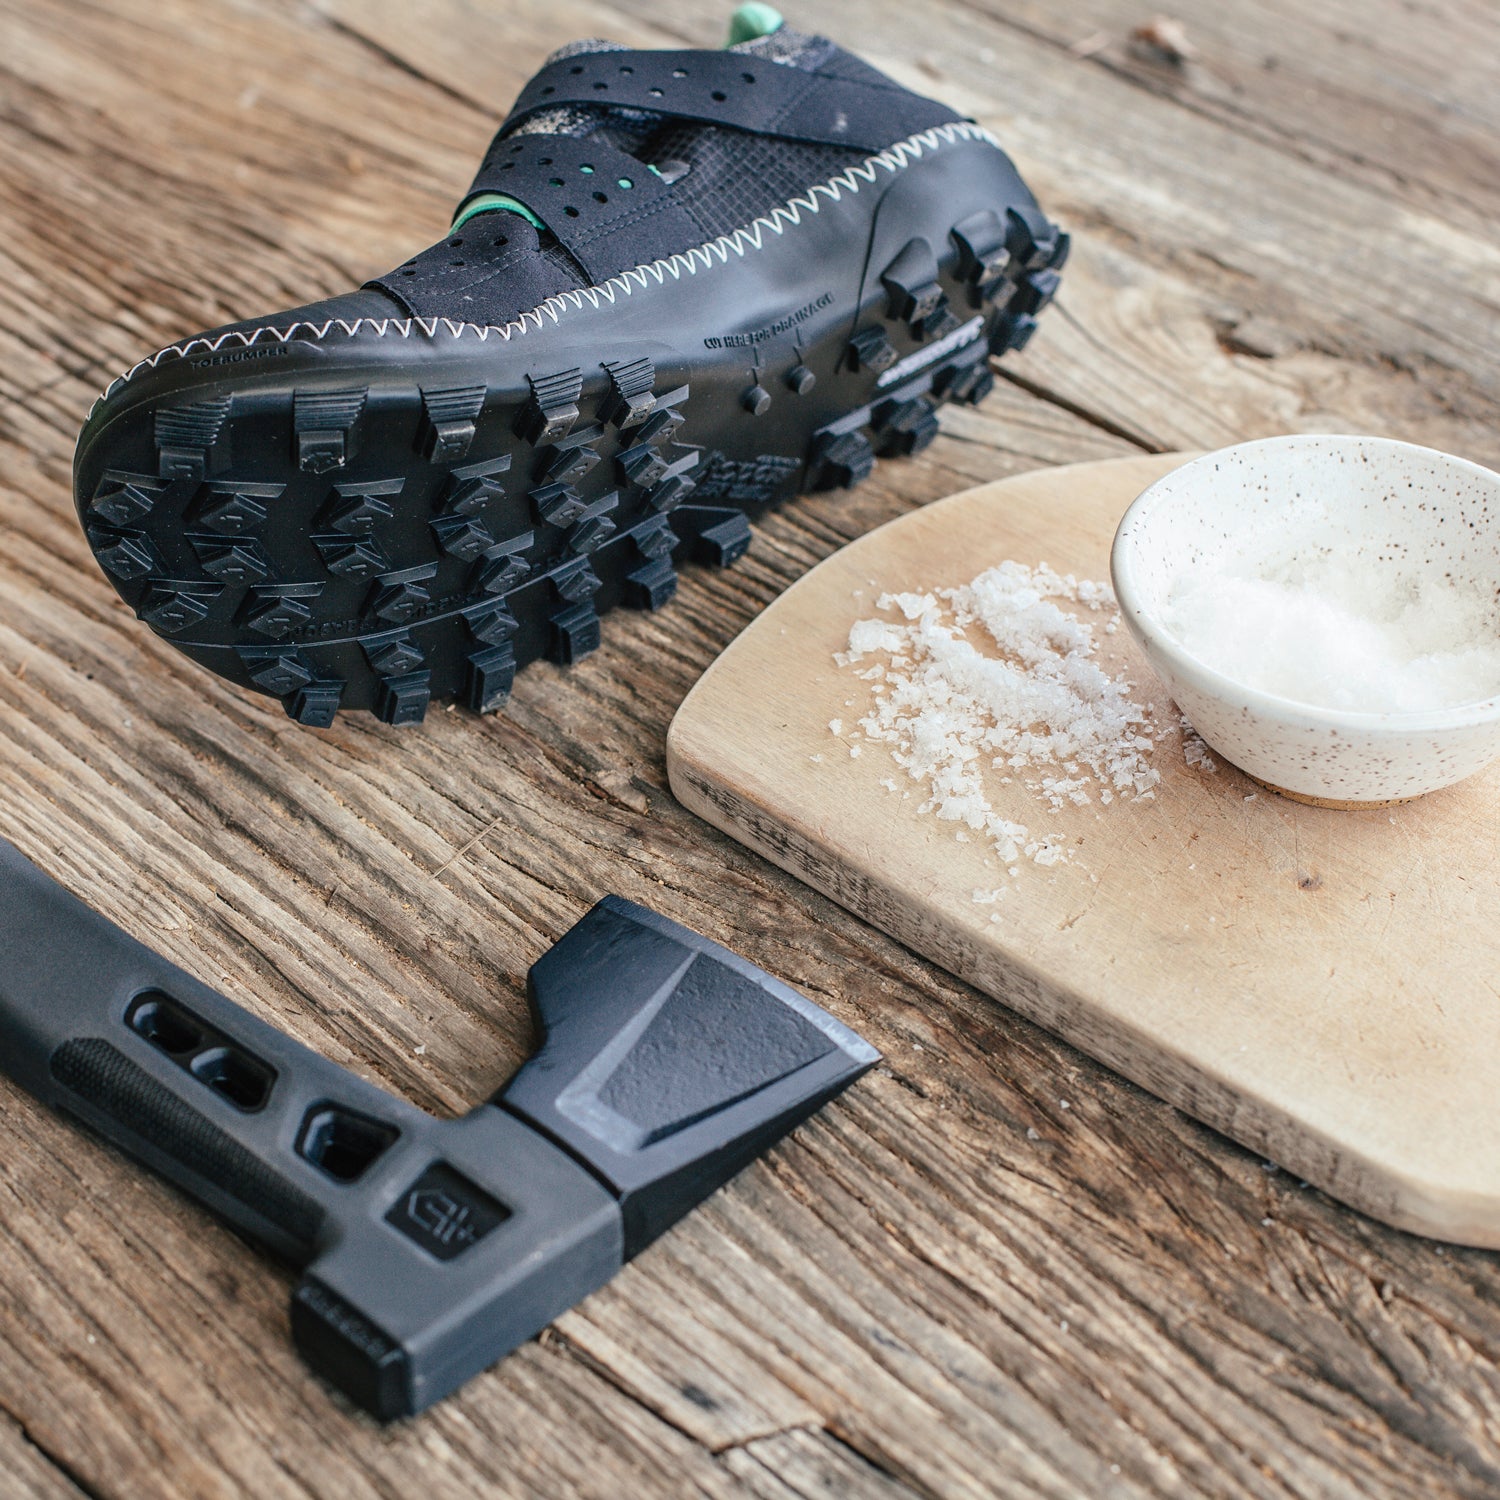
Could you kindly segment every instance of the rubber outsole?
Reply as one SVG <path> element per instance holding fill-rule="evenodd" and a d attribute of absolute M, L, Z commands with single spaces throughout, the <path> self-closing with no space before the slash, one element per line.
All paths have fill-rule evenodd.
<path fill-rule="evenodd" d="M 389 724 L 419 723 L 431 704 L 454 700 L 481 714 L 503 706 L 517 670 L 539 657 L 569 664 L 598 647 L 601 614 L 616 605 L 656 610 L 673 597 L 680 562 L 728 566 L 749 547 L 749 521 L 797 492 L 854 486 L 884 457 L 920 452 L 937 435 L 940 403 L 979 403 L 994 385 L 988 357 L 1023 347 L 1056 288 L 1068 241 L 1030 205 L 968 210 L 941 235 L 914 233 L 887 256 L 877 222 L 853 320 L 848 302 L 813 298 L 774 339 L 703 339 L 704 353 L 665 359 L 660 339 L 609 349 L 596 363 L 490 379 L 481 345 L 428 359 L 430 343 L 392 337 L 289 340 L 174 368 L 106 400 L 84 429 L 75 466 L 78 508 L 96 558 L 122 596 L 151 628 L 219 675 L 278 698 L 298 723 L 327 727 L 340 710 L 368 710 Z"/>

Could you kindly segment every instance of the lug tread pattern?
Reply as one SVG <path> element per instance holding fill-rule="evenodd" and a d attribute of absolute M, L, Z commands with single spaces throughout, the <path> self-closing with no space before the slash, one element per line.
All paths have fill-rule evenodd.
<path fill-rule="evenodd" d="M 231 398 L 228 396 L 157 409 L 153 417 L 155 445 L 158 453 L 159 475 L 163 480 L 201 480 L 224 461 L 223 443 L 224 429 L 231 410 Z"/>
<path fill-rule="evenodd" d="M 281 484 L 247 484 L 209 484 L 190 509 L 188 519 L 198 528 L 221 536 L 244 537 L 259 531 L 266 523 L 273 506 L 287 487 Z"/>
<path fill-rule="evenodd" d="M 475 435 L 477 422 L 487 393 L 486 385 L 477 384 L 471 386 L 437 389 L 422 388 L 423 419 L 419 427 L 418 450 L 430 463 L 456 462 L 466 456 Z"/>
<path fill-rule="evenodd" d="M 90 527 L 87 531 L 88 540 L 101 567 L 111 576 L 125 582 L 145 577 L 159 567 L 156 555 L 146 535 L 141 532 L 118 532 L 102 527 Z"/>
<path fill-rule="evenodd" d="M 157 478 L 107 470 L 94 491 L 88 510 L 88 517 L 115 527 L 124 527 L 143 520 L 153 512 L 166 487 Z"/>
<path fill-rule="evenodd" d="M 355 454 L 355 427 L 368 398 L 368 386 L 330 392 L 303 390 L 295 391 L 293 399 L 293 429 L 297 463 L 302 472 L 320 474 L 346 467 Z"/>
<path fill-rule="evenodd" d="M 264 394 L 144 404 L 129 441 L 112 446 L 79 503 L 91 546 L 119 591 L 152 628 L 236 680 L 277 698 L 298 723 L 327 728 L 339 712 L 366 711 L 393 725 L 419 723 L 434 702 L 457 700 L 478 714 L 503 708 L 519 670 L 540 656 L 571 664 L 599 647 L 602 613 L 617 604 L 653 611 L 672 600 L 682 563 L 730 566 L 751 545 L 750 519 L 800 491 L 857 485 L 882 457 L 918 452 L 937 437 L 940 404 L 981 402 L 995 383 L 988 355 L 1022 347 L 1057 290 L 1068 239 L 1037 213 L 1000 209 L 962 216 L 942 235 L 912 239 L 873 276 L 858 314 L 804 346 L 746 356 L 737 385 L 710 369 L 716 448 L 697 447 L 689 392 L 643 356 L 530 375 L 518 394 L 478 380 L 364 384 L 346 378 Z M 777 451 L 778 434 L 829 407 L 844 414 L 799 438 L 800 454 Z"/>
<path fill-rule="evenodd" d="M 583 379 L 583 370 L 575 368 L 543 377 L 530 377 L 531 398 L 521 410 L 515 432 L 525 441 L 533 445 L 554 442 L 567 435 L 578 418 Z"/>
<path fill-rule="evenodd" d="M 646 419 L 656 403 L 652 393 L 655 382 L 655 368 L 650 358 L 642 357 L 632 361 L 606 362 L 602 365 L 610 380 L 610 393 L 600 409 L 600 419 L 621 429 L 633 427 Z"/>

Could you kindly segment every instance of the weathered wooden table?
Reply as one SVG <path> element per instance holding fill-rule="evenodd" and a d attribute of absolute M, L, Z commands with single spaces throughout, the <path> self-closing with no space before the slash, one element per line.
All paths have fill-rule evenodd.
<path fill-rule="evenodd" d="M 717 45 L 726 7 L 706 0 L 115 0 L 5 0 L 0 6 L 0 832 L 113 919 L 303 1040 L 437 1112 L 484 1098 L 525 1053 L 524 970 L 604 890 L 643 900 L 739 949 L 827 1005 L 883 1049 L 887 1063 L 547 1333 L 423 1419 L 382 1432 L 341 1406 L 300 1367 L 287 1338 L 288 1276 L 116 1155 L 0 1085 L 0 1495 L 35 1496 L 910 1495 L 1493 1495 L 1500 1490 L 1500 1260 L 1386 1231 L 1304 1188 L 961 986 L 695 821 L 666 792 L 661 745 L 672 711 L 712 656 L 785 584 L 850 537 L 934 496 L 1033 466 L 1313 428 L 1370 429 L 1500 461 L 1500 13 L 1485 0 L 1176 0 L 1198 58 L 1174 68 L 1130 47 L 1138 0 L 820 0 L 795 16 L 973 112 L 998 132 L 1077 243 L 1060 304 L 981 410 L 944 412 L 944 434 L 919 461 L 887 464 L 857 493 L 803 501 L 759 527 L 750 559 L 725 575 L 690 571 L 670 612 L 609 619 L 603 649 L 578 668 L 529 670 L 503 718 L 438 713 L 422 730 L 393 731 L 359 716 L 316 734 L 192 667 L 133 620 L 93 567 L 69 502 L 71 441 L 94 391 L 143 353 L 196 328 L 346 288 L 436 237 L 508 99 L 554 45 L 595 33 L 642 45 Z"/>

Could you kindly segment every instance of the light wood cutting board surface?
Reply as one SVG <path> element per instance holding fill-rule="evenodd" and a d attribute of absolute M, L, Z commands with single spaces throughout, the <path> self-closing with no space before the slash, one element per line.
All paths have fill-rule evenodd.
<path fill-rule="evenodd" d="M 1500 768 L 1407 805 L 1352 813 L 1300 805 L 1265 790 L 1215 757 L 1216 771 L 1189 766 L 1176 730 L 1160 735 L 1152 761 L 1162 777 L 1155 799 L 1054 810 L 1018 783 L 989 789 L 997 813 L 1068 842 L 1069 862 L 1007 877 L 982 839 L 957 840 L 954 825 L 920 813 L 921 789 L 873 742 L 851 758 L 847 735 L 871 703 L 870 686 L 833 660 L 882 592 L 950 587 L 1007 558 L 1103 581 L 1117 520 L 1138 492 L 1184 459 L 1178 454 L 1056 468 L 973 489 L 909 514 L 844 548 L 779 597 L 714 663 L 682 705 L 668 736 L 672 791 L 691 809 L 899 940 L 1189 1112 L 1355 1207 L 1400 1227 L 1459 1242 L 1500 1248 L 1500 871 Z M 1123 629 L 1101 639 L 1100 664 L 1126 673 L 1168 726 L 1177 714 Z M 974 893 L 1002 886 L 999 905 L 976 904 Z"/>

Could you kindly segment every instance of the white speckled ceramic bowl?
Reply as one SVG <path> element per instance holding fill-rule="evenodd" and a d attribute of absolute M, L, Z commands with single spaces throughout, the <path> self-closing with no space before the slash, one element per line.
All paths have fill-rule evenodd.
<path fill-rule="evenodd" d="M 1160 613 L 1176 581 L 1198 569 L 1220 569 L 1278 537 L 1307 535 L 1309 547 L 1334 549 L 1342 561 L 1399 555 L 1405 564 L 1479 588 L 1497 601 L 1491 625 L 1500 640 L 1500 474 L 1441 452 L 1391 440 L 1354 436 L 1294 435 L 1243 444 L 1197 458 L 1152 485 L 1130 506 L 1118 530 L 1110 559 L 1114 586 L 1127 625 L 1197 732 L 1223 757 L 1269 787 L 1303 800 L 1339 807 L 1405 801 L 1470 776 L 1500 756 L 1500 695 L 1454 708 L 1420 712 L 1356 712 L 1298 702 L 1234 681 L 1199 660 L 1166 630 Z"/>

